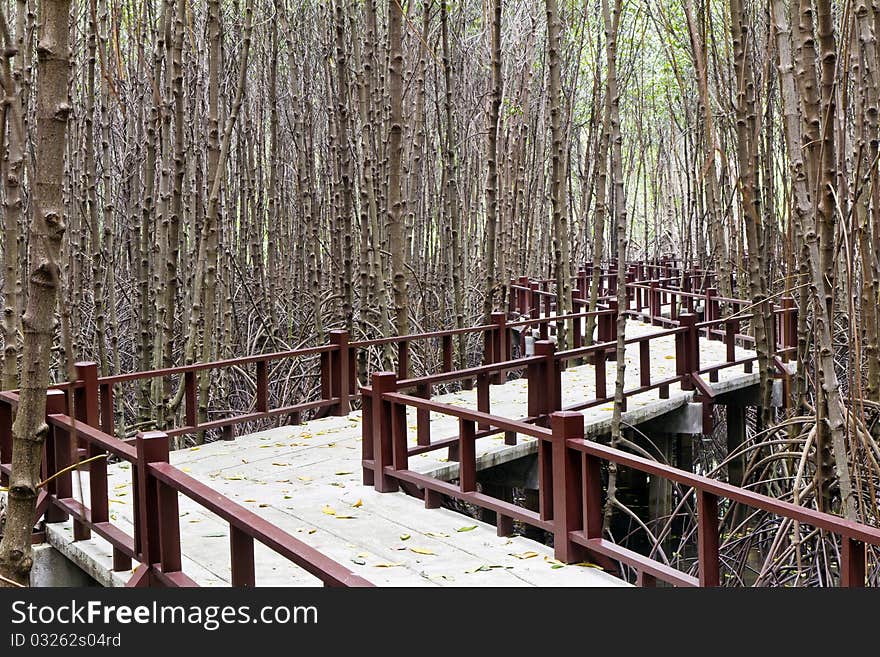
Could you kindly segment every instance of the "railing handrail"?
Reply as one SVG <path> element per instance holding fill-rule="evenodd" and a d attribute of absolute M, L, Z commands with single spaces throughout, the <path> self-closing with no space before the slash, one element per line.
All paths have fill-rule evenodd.
<path fill-rule="evenodd" d="M 168 487 L 228 522 L 230 527 L 259 542 L 329 585 L 340 586 L 374 586 L 341 564 L 291 535 L 257 514 L 235 502 L 166 461 L 149 461 L 139 453 L 139 448 L 63 413 L 50 413 L 47 417 L 48 424 L 67 433 L 66 445 L 82 439 L 89 447 L 89 454 L 96 448 L 135 465 L 133 475 L 138 478 L 143 468 Z M 60 499 L 50 490 L 48 494 L 51 503 L 58 504 L 64 512 L 74 514 L 77 521 L 105 536 L 115 548 L 123 548 L 126 554 L 142 562 L 149 561 L 139 545 L 109 520 L 94 522 L 90 510 L 77 501 L 65 497 Z M 195 583 L 180 571 L 156 573 L 158 577 L 167 583 L 177 582 L 191 585 Z M 102 482 L 92 482 L 107 496 L 106 464 L 102 462 L 99 473 L 92 469 L 94 464 L 89 465 L 92 474 L 103 478 Z M 106 499 L 102 501 L 91 499 L 90 505 L 102 504 L 106 511 Z M 137 533 L 138 511 L 133 508 Z M 153 567 L 157 564 L 145 563 L 145 567 Z M 167 441 L 163 447 L 167 457 Z M 133 505 L 139 504 L 139 500 L 133 499 Z M 138 486 L 146 486 L 146 482 L 140 482 Z M 69 479 L 70 471 L 63 476 Z M 175 581 L 174 574 L 181 575 Z"/>
<path fill-rule="evenodd" d="M 343 586 L 373 586 L 373 584 L 312 547 L 292 536 L 269 521 L 166 462 L 148 463 L 151 473 L 161 482 L 215 514 L 239 530 L 328 584 Z"/>
<path fill-rule="evenodd" d="M 462 420 L 471 421 L 489 425 L 504 431 L 514 431 L 537 438 L 547 438 L 552 434 L 548 429 L 518 420 L 513 420 L 474 410 L 394 392 L 389 392 L 382 395 L 384 400 L 420 409 L 452 416 Z"/>
<path fill-rule="evenodd" d="M 401 336 L 395 336 L 356 341 L 349 342 L 349 347 L 354 348 L 361 348 L 407 341 L 405 342 L 444 337 L 477 332 L 493 331 L 498 329 L 498 325 L 492 324 L 482 325 L 431 332 L 426 332 Z"/>
<path fill-rule="evenodd" d="M 339 346 L 332 343 L 318 346 L 302 348 L 286 351 L 265 353 L 215 361 L 199 362 L 186 365 L 130 373 L 111 375 L 97 378 L 100 384 L 113 384 L 148 378 L 158 378 L 212 369 L 240 366 L 260 362 L 265 362 L 326 353 L 338 350 Z"/>
<path fill-rule="evenodd" d="M 566 444 L 572 449 L 652 475 L 656 475 L 673 482 L 722 497 L 790 519 L 817 527 L 845 537 L 880 546 L 880 529 L 781 500 L 655 461 L 586 439 L 567 439 Z"/>

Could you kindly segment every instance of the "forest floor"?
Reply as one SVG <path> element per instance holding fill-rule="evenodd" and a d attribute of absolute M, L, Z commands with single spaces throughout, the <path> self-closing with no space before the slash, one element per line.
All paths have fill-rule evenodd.
<path fill-rule="evenodd" d="M 361 414 L 358 410 L 345 417 L 330 417 L 295 426 L 284 426 L 241 437 L 231 442 L 216 442 L 171 453 L 172 464 L 376 584 L 388 586 L 604 586 L 625 584 L 595 567 L 558 564 L 550 547 L 523 537 L 497 537 L 495 527 L 448 509 L 425 509 L 421 501 L 403 494 L 380 494 L 361 484 Z M 184 571 L 202 586 L 229 586 L 229 525 L 181 496 L 180 509 Z M 49 541 L 104 585 L 122 585 L 132 573 L 110 571 L 111 548 L 101 537 L 73 543 L 71 522 L 48 525 Z M 303 586 L 319 584 L 314 577 L 257 543 L 254 550 L 258 585 Z M 622 421 L 635 425 L 686 404 L 694 395 L 673 385 L 668 399 L 660 399 L 656 389 L 630 398 Z M 130 534 L 132 530 L 131 467 L 124 462 L 108 468 L 111 520 Z M 535 453 L 534 439 L 519 435 L 516 446 L 506 446 L 501 435 L 477 440 L 478 470 Z M 527 382 L 520 379 L 491 387 L 491 412 L 512 419 L 526 416 Z M 593 398 L 595 374 L 592 364 L 563 371 L 563 406 Z M 448 480 L 457 477 L 457 463 L 448 461 L 446 449 L 410 457 L 410 469 Z M 652 341 L 652 377 L 674 376 L 674 344 L 672 336 Z M 711 385 L 719 392 L 754 385 L 758 374 L 744 374 L 741 366 L 720 371 L 720 382 Z M 585 428 L 588 436 L 607 432 L 612 412 L 611 403 L 585 410 Z M 431 413 L 431 433 L 434 440 L 457 434 L 457 419 Z M 724 343 L 700 339 L 702 365 L 725 361 Z M 435 396 L 433 400 L 476 409 L 476 389 Z M 630 345 L 627 352 L 626 387 L 638 387 L 638 347 Z M 662 330 L 639 322 L 628 322 L 627 337 Z M 87 474 L 83 474 L 81 487 L 74 476 L 74 497 L 88 496 Z M 613 390 L 616 362 L 606 362 L 608 392 Z M 411 442 L 415 444 L 415 411 L 407 419 Z M 737 359 L 753 353 L 738 348 Z"/>

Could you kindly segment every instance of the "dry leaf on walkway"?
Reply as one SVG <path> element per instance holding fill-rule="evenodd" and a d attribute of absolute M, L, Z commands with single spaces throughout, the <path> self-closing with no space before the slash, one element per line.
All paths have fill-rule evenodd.
<path fill-rule="evenodd" d="M 528 551 L 521 553 L 511 553 L 511 555 L 519 559 L 527 559 L 539 556 L 539 553 L 532 551 Z"/>
<path fill-rule="evenodd" d="M 423 555 L 435 555 L 436 553 L 431 550 L 428 549 L 412 547 L 410 550 L 415 553 Z"/>
<path fill-rule="evenodd" d="M 455 530 L 460 533 L 463 532 L 468 532 L 476 529 L 478 527 L 475 525 L 471 526 L 464 526 L 457 529 Z"/>
<path fill-rule="evenodd" d="M 322 509 L 322 513 L 329 515 L 335 516 L 337 511 L 328 505 L 324 505 Z"/>

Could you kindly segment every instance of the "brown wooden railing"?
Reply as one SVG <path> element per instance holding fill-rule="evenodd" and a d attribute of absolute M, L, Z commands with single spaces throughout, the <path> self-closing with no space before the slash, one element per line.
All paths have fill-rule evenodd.
<path fill-rule="evenodd" d="M 577 412 L 559 411 L 549 414 L 549 427 L 431 401 L 387 390 L 394 373 L 375 374 L 373 386 L 367 393 L 372 407 L 363 427 L 375 437 L 376 455 L 370 466 L 377 492 L 405 491 L 423 497 L 427 508 L 437 508 L 443 495 L 495 512 L 499 537 L 511 534 L 513 520 L 553 533 L 555 558 L 569 564 L 591 559 L 613 573 L 618 571 L 618 562 L 636 570 L 638 584 L 651 587 L 658 579 L 676 586 L 720 586 L 719 533 L 719 500 L 724 499 L 824 530 L 841 539 L 840 586 L 859 587 L 866 584 L 866 545 L 880 546 L 880 529 L 806 508 L 618 450 L 584 438 L 584 416 Z M 605 539 L 602 532 L 604 500 L 601 472 L 602 463 L 612 463 L 688 487 L 684 497 L 696 495 L 697 547 L 696 574 L 682 571 Z M 520 434 L 537 439 L 538 469 L 538 512 L 478 492 L 476 445 L 480 424 L 495 433 Z M 459 419 L 456 456 L 459 462 L 458 484 L 409 470 L 406 417 L 408 407 L 441 414 Z"/>
<path fill-rule="evenodd" d="M 254 541 L 259 542 L 313 575 L 329 586 L 373 586 L 368 581 L 252 512 L 169 464 L 169 435 L 156 431 L 138 434 L 134 446 L 95 427 L 97 404 L 86 404 L 85 420 L 68 417 L 67 412 L 67 391 L 57 389 L 48 391 L 47 408 L 48 437 L 45 444 L 43 472 L 62 473 L 48 481 L 38 500 L 35 522 L 44 516 L 47 523 L 73 520 L 73 541 L 88 540 L 93 532 L 109 542 L 113 549 L 113 571 L 131 570 L 132 558 L 140 563 L 127 586 L 197 586 L 196 582 L 183 572 L 178 495 L 184 495 L 229 524 L 231 580 L 232 586 L 255 586 Z M 131 488 L 134 534 L 130 535 L 110 518 L 106 459 L 111 456 L 131 464 Z M 83 466 L 88 472 L 89 502 L 87 506 L 73 494 L 73 471 L 66 470 L 84 457 L 91 459 Z M 4 432 L 17 402 L 17 395 L 2 392 Z M 89 382 L 92 364 L 83 364 L 79 368 Z M 9 465 L 3 465 L 3 473 L 9 475 Z"/>
<path fill-rule="evenodd" d="M 602 362 L 613 357 L 616 344 L 616 264 L 601 274 L 600 305 L 593 313 L 586 312 L 592 266 L 583 267 L 573 279 L 573 313 L 556 317 L 553 281 L 523 278 L 509 286 L 510 305 L 521 317 L 510 321 L 507 313 L 493 313 L 490 325 L 352 342 L 347 331 L 331 331 L 326 345 L 99 378 L 95 363 L 77 363 L 76 380 L 51 386 L 47 421 L 51 429 L 42 471 L 46 477 L 87 457 L 113 456 L 134 464 L 135 536 L 128 536 L 108 519 L 106 458 L 89 462 L 90 509 L 72 497 L 69 473 L 51 481 L 40 495 L 35 523 L 44 515 L 48 523 L 73 517 L 75 541 L 97 532 L 114 546 L 114 569 L 125 570 L 134 558 L 145 563 L 134 583 L 192 583 L 180 572 L 179 529 L 175 532 L 176 498 L 182 493 L 230 522 L 233 583 L 250 584 L 253 579 L 252 550 L 256 539 L 331 584 L 364 583 L 351 573 L 167 464 L 168 438 L 219 429 L 230 440 L 237 424 L 284 417 L 297 424 L 306 411 L 346 415 L 361 383 L 365 438 L 363 442 L 364 481 L 385 480 L 385 468 L 391 464 L 391 426 L 386 419 L 388 396 L 412 389 L 418 429 L 417 445 L 407 448 L 407 455 L 448 447 L 466 449 L 459 436 L 431 440 L 429 416 L 435 387 L 459 381 L 466 388 L 476 383 L 478 406 L 474 438 L 504 431 L 506 443 L 515 443 L 517 427 L 546 424 L 554 411 L 583 409 L 610 401 L 603 367 L 596 367 L 596 396 L 562 410 L 560 373 L 570 362 Z M 629 265 L 626 313 L 669 328 L 651 335 L 628 338 L 627 344 L 638 344 L 641 373 L 638 387 L 626 391 L 625 398 L 655 388 L 665 397 L 676 382 L 711 409 L 713 390 L 701 377 L 714 381 L 721 369 L 740 365 L 750 372 L 755 357 L 735 358 L 735 347 L 754 339 L 740 333 L 740 323 L 750 320 L 751 314 L 720 318 L 720 303 L 736 309 L 748 309 L 748 301 L 719 298 L 708 285 L 715 280 L 709 271 L 682 272 L 674 260 Z M 124 440 L 115 425 L 114 409 L 118 386 L 125 383 L 179 376 L 182 389 L 182 424 Z M 217 419 L 199 420 L 198 373 L 244 367 L 254 367 L 254 391 L 250 410 Z M 269 389 L 272 367 L 284 360 L 312 358 L 320 361 L 318 398 L 272 407 Z M 529 380 L 528 416 L 499 427 L 500 419 L 490 415 L 490 384 L 505 382 L 511 373 L 522 372 Z M 779 376 L 789 376 L 783 363 L 793 351 L 797 310 L 791 299 L 785 299 L 774 311 L 779 326 L 776 359 Z M 18 397 L 16 391 L 0 392 L 0 480 L 7 481 L 11 462 L 12 424 Z M 651 375 L 651 341 L 674 335 L 676 346 L 676 375 L 659 379 Z M 481 336 L 483 344 L 482 364 L 454 370 L 454 338 L 459 335 Z M 356 366 L 364 352 L 394 345 L 397 372 L 375 374 Z M 415 342 L 438 347 L 439 369 L 419 377 L 411 377 L 410 350 Z M 727 361 L 700 367 L 699 332 L 727 343 Z M 572 348 L 558 353 L 552 339 L 560 321 L 572 326 Z M 514 352 L 515 331 L 535 332 L 534 355 Z M 591 315 L 597 319 L 597 343 L 585 346 L 584 323 Z M 669 304 L 670 318 L 662 317 L 662 308 Z M 702 303 L 702 319 L 692 311 Z M 510 518 L 526 512 L 508 509 Z"/>

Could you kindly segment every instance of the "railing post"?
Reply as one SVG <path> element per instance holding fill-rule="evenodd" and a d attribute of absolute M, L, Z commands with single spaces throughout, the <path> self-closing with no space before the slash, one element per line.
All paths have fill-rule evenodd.
<path fill-rule="evenodd" d="M 339 398 L 339 402 L 333 407 L 333 414 L 337 416 L 346 416 L 350 411 L 350 391 L 349 334 L 347 330 L 332 330 L 329 335 L 331 344 L 337 347 L 330 353 L 331 367 L 331 396 Z"/>
<path fill-rule="evenodd" d="M 459 474 L 460 488 L 462 492 L 471 492 L 476 491 L 477 477 L 476 462 L 475 439 L 475 422 L 459 418 Z"/>
<path fill-rule="evenodd" d="M 184 406 L 185 422 L 187 426 L 196 427 L 198 423 L 197 415 L 198 407 L 197 378 L 194 371 L 186 371 L 184 374 Z"/>
<path fill-rule="evenodd" d="M 139 553 L 141 567 L 150 569 L 156 564 L 160 564 L 164 572 L 180 571 L 179 514 L 177 504 L 177 492 L 158 483 L 152 474 L 149 464 L 159 462 L 168 462 L 169 450 L 168 436 L 162 431 L 140 432 L 136 438 L 137 462 L 136 466 L 137 512 L 135 522 L 135 546 Z"/>
<path fill-rule="evenodd" d="M 602 343 L 610 341 L 610 330 L 609 326 L 611 317 L 610 313 L 604 312 L 597 317 L 597 342 Z"/>
<path fill-rule="evenodd" d="M 372 378 L 372 413 L 374 472 L 374 487 L 379 492 L 395 492 L 399 489 L 397 482 L 386 474 L 385 467 L 393 465 L 393 432 L 391 404 L 383 399 L 384 394 L 397 391 L 397 375 L 393 372 L 375 372 Z"/>
<path fill-rule="evenodd" d="M 75 367 L 77 379 L 83 383 L 82 387 L 75 388 L 75 409 L 76 419 L 96 428 L 100 427 L 98 372 L 96 362 L 76 362 Z"/>
<path fill-rule="evenodd" d="M 430 411 L 423 409 L 416 409 L 417 436 L 417 445 L 429 445 L 431 441 L 430 418 Z M 431 384 L 418 386 L 416 392 L 416 396 L 429 400 L 431 396 Z"/>
<path fill-rule="evenodd" d="M 552 341 L 535 341 L 535 356 L 543 356 L 544 360 L 540 367 L 540 373 L 536 380 L 536 414 L 545 416 L 561 408 L 561 371 L 555 358 L 556 346 Z M 533 387 L 531 378 L 529 384 L 530 394 Z"/>
<path fill-rule="evenodd" d="M 659 288 L 659 281 L 655 280 L 651 280 L 649 283 L 649 317 L 652 325 L 660 325 L 659 319 L 661 315 Z"/>
<path fill-rule="evenodd" d="M 545 281 L 542 285 L 543 299 L 544 311 L 544 315 L 547 319 L 551 316 L 552 312 L 552 296 L 549 294 L 547 294 L 547 284 Z"/>
<path fill-rule="evenodd" d="M 530 295 L 529 284 L 529 280 L 527 276 L 521 276 L 518 280 L 518 287 L 527 289 L 518 289 L 516 295 L 517 299 L 516 310 L 521 314 L 527 314 L 530 309 L 529 299 Z"/>
<path fill-rule="evenodd" d="M 604 348 L 596 348 L 593 352 L 593 358 L 595 377 L 595 395 L 597 400 L 604 399 L 607 397 L 607 391 L 606 378 L 607 380 L 606 366 L 607 354 Z"/>
<path fill-rule="evenodd" d="M 230 547 L 231 581 L 232 587 L 255 587 L 255 579 L 254 538 L 230 524 Z"/>
<path fill-rule="evenodd" d="M 864 542 L 842 536 L 840 581 L 841 587 L 865 587 L 866 565 L 865 561 L 866 555 Z"/>
<path fill-rule="evenodd" d="M 720 307 L 717 299 L 718 295 L 718 288 L 710 287 L 706 289 L 706 304 L 705 319 L 708 321 L 713 321 L 720 318 Z M 707 339 L 714 340 L 713 334 L 714 326 L 708 326 L 706 333 Z"/>
<path fill-rule="evenodd" d="M 583 480 L 582 494 L 583 498 L 582 506 L 583 512 L 583 527 L 586 538 L 602 538 L 603 526 L 604 505 L 602 497 L 603 491 L 603 485 L 601 475 L 601 464 L 599 459 L 584 452 L 581 456 L 582 464 L 581 468 Z"/>
<path fill-rule="evenodd" d="M 268 363 L 264 360 L 256 362 L 255 384 L 255 410 L 258 412 L 267 412 L 269 407 L 268 402 Z"/>
<path fill-rule="evenodd" d="M 398 352 L 398 359 L 397 378 L 401 380 L 409 377 L 409 340 L 400 340 L 397 342 Z"/>
<path fill-rule="evenodd" d="M 726 361 L 732 364 L 736 359 L 736 355 L 735 351 L 736 343 L 736 336 L 739 331 L 739 320 L 734 318 L 726 320 L 725 325 Z"/>
<path fill-rule="evenodd" d="M 697 489 L 698 550 L 699 572 L 699 582 L 702 587 L 716 587 L 720 585 L 719 539 L 718 498 L 713 494 Z"/>
<path fill-rule="evenodd" d="M 540 309 L 540 296 L 538 295 L 539 285 L 537 282 L 531 282 L 528 284 L 529 288 L 527 299 L 528 298 L 528 313 L 529 318 L 536 318 L 541 314 Z"/>
<path fill-rule="evenodd" d="M 114 393 L 113 384 L 108 383 L 104 383 L 99 385 L 100 405 L 100 427 L 103 432 L 111 436 L 115 435 L 114 404 Z"/>
<path fill-rule="evenodd" d="M 386 402 L 390 413 L 392 440 L 392 465 L 395 470 L 408 470 L 408 444 L 407 421 L 407 406 L 391 402 Z"/>
<path fill-rule="evenodd" d="M 527 370 L 528 384 L 528 413 L 530 417 L 544 416 L 558 409 L 561 392 L 558 382 L 560 375 L 555 359 L 555 344 L 550 341 L 535 341 L 535 357 L 543 357 L 542 361 L 530 363 Z"/>
<path fill-rule="evenodd" d="M 492 312 L 491 319 L 496 328 L 493 337 L 493 363 L 499 363 L 507 360 L 508 331 L 506 314 L 502 312 Z M 492 375 L 489 382 L 499 385 L 506 382 L 506 372 L 497 372 Z"/>
<path fill-rule="evenodd" d="M 554 553 L 556 559 L 565 563 L 573 563 L 584 560 L 586 553 L 582 547 L 571 540 L 570 533 L 584 530 L 583 488 L 581 454 L 577 451 L 568 449 L 567 440 L 582 440 L 584 436 L 584 419 L 582 413 L 572 412 L 555 412 L 551 417 L 552 441 L 552 474 Z"/>
<path fill-rule="evenodd" d="M 651 385 L 651 369 L 650 346 L 650 339 L 644 339 L 639 342 L 639 363 L 640 385 L 644 387 L 647 387 Z"/>
<path fill-rule="evenodd" d="M 453 368 L 453 335 L 443 335 L 441 339 L 442 343 L 442 372 L 450 372 Z"/>
<path fill-rule="evenodd" d="M 361 387 L 361 397 L 362 419 L 361 423 L 362 435 L 362 477 L 363 485 L 368 486 L 374 486 L 375 476 L 374 443 L 373 404 L 372 388 L 368 386 Z M 368 462 L 371 462 L 372 469 L 368 466 Z"/>
<path fill-rule="evenodd" d="M 331 353 L 327 351 L 320 352 L 320 396 L 321 400 L 327 400 L 333 396 L 332 385 L 332 372 Z"/>
<path fill-rule="evenodd" d="M 69 465 L 71 441 L 68 432 L 49 424 L 50 429 L 44 449 L 47 477 L 52 476 L 62 468 Z M 63 390 L 51 389 L 47 391 L 46 415 L 59 414 L 66 415 L 68 411 L 67 404 L 67 395 Z M 68 497 L 72 496 L 71 475 L 69 471 L 47 483 L 47 494 L 58 497 Z M 50 503 L 45 515 L 46 523 L 61 522 L 68 520 L 68 514 L 56 506 Z M 58 440 L 62 432 L 66 434 L 66 438 Z M 10 439 L 12 428 L 10 419 Z M 63 465 L 59 466 L 59 457 Z"/>
<path fill-rule="evenodd" d="M 695 351 L 699 348 L 696 325 L 696 315 L 691 313 L 684 313 L 679 317 L 680 325 L 687 330 L 680 334 L 676 334 L 676 364 L 677 374 L 684 376 L 681 386 L 682 390 L 694 390 L 694 385 L 690 375 L 699 369 L 698 351 L 695 358 Z"/>
<path fill-rule="evenodd" d="M 484 413 L 490 413 L 490 375 L 485 373 L 477 375 L 477 410 Z M 480 429 L 488 429 L 489 425 L 481 423 L 480 425 Z"/>
<path fill-rule="evenodd" d="M 783 297 L 780 304 L 785 311 L 782 316 L 783 328 L 782 334 L 783 338 L 782 342 L 782 346 L 784 350 L 782 357 L 783 362 L 789 362 L 793 358 L 790 349 L 797 346 L 797 307 L 793 297 Z M 796 359 L 796 350 L 794 356 Z"/>
<path fill-rule="evenodd" d="M 580 348 L 583 343 L 583 317 L 578 316 L 573 318 L 571 323 L 572 329 L 572 344 L 573 348 Z M 579 313 L 577 302 L 578 301 L 577 292 L 573 290 L 572 293 L 572 305 L 573 313 Z M 582 307 L 580 312 L 587 310 Z"/>

